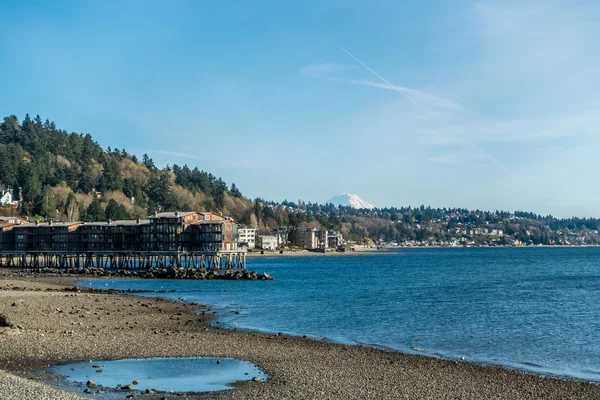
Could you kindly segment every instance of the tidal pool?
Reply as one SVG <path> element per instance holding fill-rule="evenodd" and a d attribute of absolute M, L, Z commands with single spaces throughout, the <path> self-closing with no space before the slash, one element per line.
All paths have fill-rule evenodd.
<path fill-rule="evenodd" d="M 108 361 L 97 361 L 81 362 L 50 367 L 48 373 L 65 377 L 67 385 L 61 388 L 68 390 L 75 390 L 80 394 L 89 380 L 95 383 L 95 387 L 89 387 L 93 392 L 117 389 L 118 385 L 125 386 L 132 384 L 136 381 L 134 387 L 136 391 L 142 391 L 148 389 L 164 392 L 203 392 L 233 389 L 232 383 L 240 381 L 250 381 L 257 376 L 261 381 L 267 379 L 266 375 L 254 365 L 248 362 L 229 358 L 207 358 L 196 357 L 192 358 L 168 358 L 128 359 Z"/>

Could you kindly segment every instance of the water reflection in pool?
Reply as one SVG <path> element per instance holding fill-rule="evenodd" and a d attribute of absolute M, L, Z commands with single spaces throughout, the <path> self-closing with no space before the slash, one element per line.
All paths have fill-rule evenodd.
<path fill-rule="evenodd" d="M 231 384 L 237 381 L 266 380 L 267 376 L 254 365 L 248 362 L 227 358 L 218 359 L 214 358 L 152 358 L 150 359 L 131 359 L 108 361 L 98 361 L 82 362 L 51 367 L 48 371 L 53 374 L 65 376 L 68 382 L 85 384 L 89 380 L 93 381 L 96 386 L 100 385 L 106 388 L 116 388 L 120 385 L 125 386 L 135 383 L 134 388 L 140 391 L 151 389 L 167 392 L 202 392 L 232 389 Z"/>

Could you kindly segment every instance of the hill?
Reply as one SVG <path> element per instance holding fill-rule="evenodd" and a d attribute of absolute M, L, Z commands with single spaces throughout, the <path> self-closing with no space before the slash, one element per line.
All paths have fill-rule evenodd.
<path fill-rule="evenodd" d="M 95 221 L 99 220 L 144 217 L 156 210 L 190 210 L 221 211 L 242 220 L 249 220 L 253 203 L 244 198 L 235 185 L 228 186 L 222 179 L 197 168 L 175 165 L 161 169 L 157 168 L 151 158 L 145 153 L 140 161 L 124 149 L 104 149 L 88 134 L 69 133 L 56 127 L 54 123 L 47 120 L 43 122 L 39 116 L 32 119 L 27 114 L 21 124 L 15 115 L 4 118 L 0 128 L 0 187 L 12 189 L 14 197 L 22 199 L 16 212 L 33 217 L 51 219 Z"/>
<path fill-rule="evenodd" d="M 12 115 L 4 118 L 0 126 L 0 189 L 9 188 L 20 201 L 18 208 L 0 207 L 0 215 L 21 215 L 37 219 L 100 221 L 144 217 L 158 210 L 169 211 L 182 210 L 217 211 L 231 216 L 241 223 L 267 231 L 273 228 L 299 229 L 312 228 L 341 231 L 346 239 L 358 242 L 373 240 L 383 243 L 397 242 L 412 245 L 435 244 L 441 245 L 578 244 L 600 244 L 600 218 L 577 218 L 559 219 L 527 212 L 484 211 L 455 208 L 406 207 L 376 208 L 356 195 L 342 194 L 326 204 L 281 202 L 245 198 L 235 184 L 229 184 L 210 173 L 187 165 L 158 168 L 146 153 L 140 159 L 123 149 L 102 148 L 89 134 L 73 133 L 57 128 L 53 122 L 26 115 L 22 122 Z"/>

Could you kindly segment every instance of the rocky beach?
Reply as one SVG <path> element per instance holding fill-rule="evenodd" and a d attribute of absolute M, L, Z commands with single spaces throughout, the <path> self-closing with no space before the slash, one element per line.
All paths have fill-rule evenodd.
<path fill-rule="evenodd" d="M 101 268 L 38 268 L 32 269 L 16 270 L 16 273 L 32 277 L 47 276 L 59 277 L 120 278 L 161 279 L 200 280 L 271 280 L 275 279 L 267 273 L 259 273 L 255 271 L 239 270 L 209 270 L 205 268 L 179 268 L 170 266 L 166 268 L 156 268 L 148 270 L 146 269 L 112 270 Z"/>
<path fill-rule="evenodd" d="M 74 287 L 75 278 L 43 276 L 27 277 L 5 272 L 0 278 L 0 311 L 6 318 L 0 337 L 0 399 L 75 399 L 78 395 L 51 388 L 45 384 L 44 376 L 30 373 L 54 364 L 72 361 L 95 361 L 128 358 L 206 356 L 215 357 L 230 357 L 253 362 L 270 376 L 268 382 L 239 382 L 232 391 L 198 394 L 141 394 L 134 391 L 122 393 L 122 398 L 134 395 L 145 398 L 253 399 L 600 399 L 600 386 L 587 382 L 543 377 L 503 368 L 410 355 L 361 346 L 350 346 L 285 335 L 218 329 L 208 325 L 214 316 L 210 310 L 200 305 Z"/>

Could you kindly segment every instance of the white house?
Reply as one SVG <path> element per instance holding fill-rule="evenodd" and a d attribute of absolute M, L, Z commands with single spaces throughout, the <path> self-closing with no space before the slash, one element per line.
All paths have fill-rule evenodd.
<path fill-rule="evenodd" d="M 0 195 L 0 206 L 9 206 L 14 204 L 13 199 L 12 192 L 9 190 L 2 190 L 2 191 Z"/>
<path fill-rule="evenodd" d="M 258 236 L 261 238 L 262 242 L 262 248 L 266 250 L 274 250 L 277 248 L 278 242 L 278 237 L 275 235 L 265 235 L 263 236 Z"/>
<path fill-rule="evenodd" d="M 255 248 L 255 243 L 256 229 L 248 228 L 240 228 L 238 231 L 239 238 L 238 239 L 238 243 L 247 243 L 249 249 L 251 249 Z"/>

